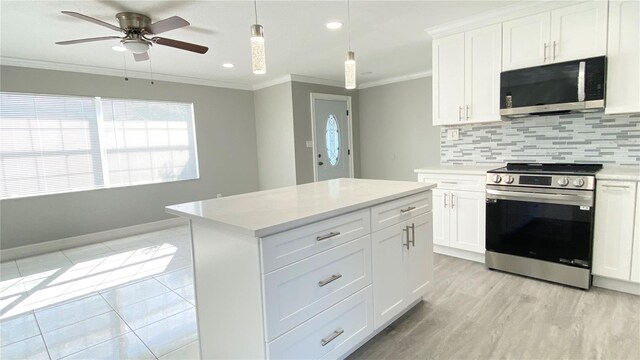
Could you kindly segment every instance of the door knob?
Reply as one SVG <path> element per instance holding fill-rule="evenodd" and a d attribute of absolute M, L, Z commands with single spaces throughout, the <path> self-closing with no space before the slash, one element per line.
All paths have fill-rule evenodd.
<path fill-rule="evenodd" d="M 320 166 L 322 166 L 324 163 L 321 161 L 319 161 L 318 164 Z"/>

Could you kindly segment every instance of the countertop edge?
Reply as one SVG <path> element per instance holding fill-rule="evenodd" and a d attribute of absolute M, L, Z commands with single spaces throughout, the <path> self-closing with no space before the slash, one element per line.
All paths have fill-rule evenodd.
<path fill-rule="evenodd" d="M 165 211 L 170 214 L 186 218 L 193 220 L 210 222 L 224 227 L 229 230 L 254 237 L 260 238 L 272 235 L 288 230 L 351 212 L 370 207 L 393 200 L 429 191 L 437 187 L 436 183 L 420 183 L 425 185 L 419 188 L 407 190 L 398 193 L 351 205 L 296 219 L 267 227 L 254 230 L 220 221 L 215 219 L 207 218 L 173 209 L 172 206 L 165 207 Z"/>

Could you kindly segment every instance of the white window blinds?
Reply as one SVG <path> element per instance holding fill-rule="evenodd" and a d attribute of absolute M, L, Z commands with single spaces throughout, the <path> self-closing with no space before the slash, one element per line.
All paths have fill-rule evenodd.
<path fill-rule="evenodd" d="M 109 187 L 166 182 L 198 178 L 198 172 L 192 104 L 167 102 L 13 93 L 2 92 L 0 96 L 0 198 L 28 196 Z"/>

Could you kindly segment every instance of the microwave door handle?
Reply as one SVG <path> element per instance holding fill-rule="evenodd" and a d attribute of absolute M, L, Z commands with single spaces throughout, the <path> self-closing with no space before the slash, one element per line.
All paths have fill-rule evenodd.
<path fill-rule="evenodd" d="M 584 102 L 585 100 L 585 69 L 586 65 L 585 61 L 580 61 L 579 63 L 578 78 L 578 92 L 577 94 L 578 98 L 578 102 Z"/>

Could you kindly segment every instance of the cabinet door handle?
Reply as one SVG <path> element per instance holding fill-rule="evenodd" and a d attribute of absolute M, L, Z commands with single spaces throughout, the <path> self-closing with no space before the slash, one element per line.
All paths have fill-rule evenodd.
<path fill-rule="evenodd" d="M 400 212 L 403 214 L 411 211 L 416 209 L 416 207 L 414 206 L 409 206 L 409 207 L 405 209 L 401 209 Z"/>
<path fill-rule="evenodd" d="M 543 63 L 546 62 L 547 56 L 547 43 L 545 42 L 543 46 Z"/>
<path fill-rule="evenodd" d="M 459 106 L 458 113 L 459 117 L 459 121 L 462 121 L 462 111 L 463 107 L 461 106 Z"/>
<path fill-rule="evenodd" d="M 553 44 L 553 52 L 552 50 L 553 56 L 553 61 L 555 61 L 556 55 L 556 42 L 554 39 Z"/>
<path fill-rule="evenodd" d="M 342 275 L 338 273 L 324 280 L 319 281 L 318 284 L 319 287 L 322 287 L 342 277 Z"/>
<path fill-rule="evenodd" d="M 468 105 L 466 105 L 466 119 L 468 122 L 470 115 L 469 116 L 470 111 L 470 106 Z"/>
<path fill-rule="evenodd" d="M 454 195 L 452 192 L 451 197 L 451 208 L 454 208 Z"/>
<path fill-rule="evenodd" d="M 406 244 L 404 241 L 402 244 L 404 246 L 409 250 L 410 248 L 409 231 L 409 226 L 407 226 L 403 229 L 403 233 L 405 233 Z"/>
<path fill-rule="evenodd" d="M 340 235 L 340 232 L 330 232 L 329 234 L 318 236 L 316 238 L 317 241 L 322 241 L 336 236 Z"/>
<path fill-rule="evenodd" d="M 412 247 L 415 247 L 415 224 L 413 223 L 409 226 L 407 227 L 411 229 L 411 240 L 408 240 L 408 243 L 411 243 Z M 408 246 L 407 247 L 408 249 Z"/>
<path fill-rule="evenodd" d="M 444 208 L 447 208 L 447 193 L 445 193 L 444 192 L 443 197 Z"/>
<path fill-rule="evenodd" d="M 321 346 L 324 346 L 328 344 L 339 336 L 344 333 L 344 330 L 340 329 L 336 329 L 332 334 L 325 338 L 321 339 Z"/>

